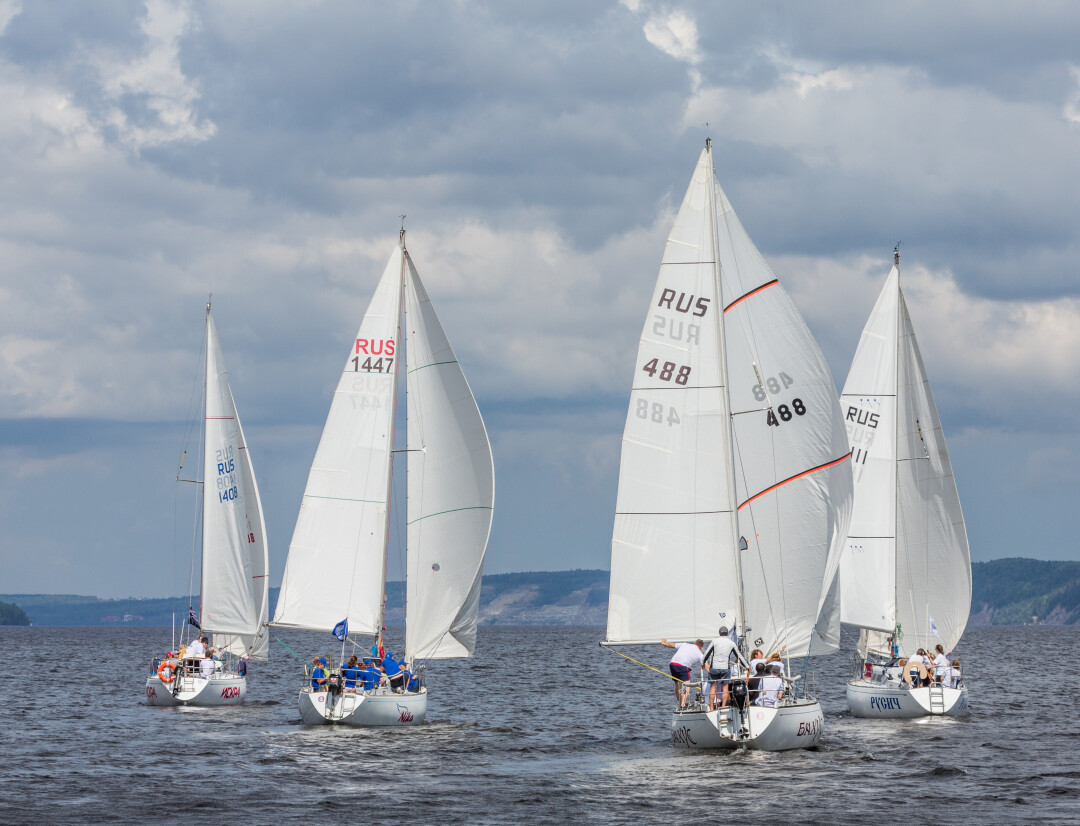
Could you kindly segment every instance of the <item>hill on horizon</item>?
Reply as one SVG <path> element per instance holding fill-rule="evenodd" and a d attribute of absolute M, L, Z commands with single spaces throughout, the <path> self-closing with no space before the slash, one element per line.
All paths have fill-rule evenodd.
<path fill-rule="evenodd" d="M 1047 561 L 1021 558 L 1010 558 L 972 564 L 972 605 L 969 626 L 1038 624 L 1069 625 L 1080 623 L 1080 562 Z M 598 569 L 545 572 L 524 572 L 485 575 L 482 580 L 479 623 L 486 625 L 576 625 L 599 626 L 606 624 L 609 571 Z M 187 597 L 106 599 L 82 595 L 0 594 L 0 600 L 20 607 L 36 626 L 136 625 L 168 626 L 175 616 L 182 622 L 188 611 Z M 404 624 L 404 582 L 387 583 L 387 624 L 397 626 Z M 279 589 L 270 590 L 271 617 Z"/>

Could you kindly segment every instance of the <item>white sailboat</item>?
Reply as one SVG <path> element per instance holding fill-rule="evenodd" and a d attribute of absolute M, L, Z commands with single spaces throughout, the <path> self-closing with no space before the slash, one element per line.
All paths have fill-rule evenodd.
<path fill-rule="evenodd" d="M 345 619 L 349 634 L 381 636 L 384 613 L 398 379 L 402 363 L 402 323 L 404 318 L 407 383 L 407 437 L 406 660 L 415 672 L 424 660 L 469 657 L 474 653 L 482 567 L 493 514 L 494 478 L 491 448 L 477 405 L 405 245 L 403 229 L 346 359 L 311 470 L 293 536 L 273 625 L 329 632 Z M 386 686 L 349 692 L 334 684 L 320 691 L 306 682 L 299 695 L 301 718 L 308 724 L 341 723 L 357 726 L 410 725 L 424 722 L 428 698 L 426 684 L 399 694 Z"/>
<path fill-rule="evenodd" d="M 967 622 L 971 600 L 971 567 L 965 524 L 940 421 L 899 281 L 899 250 L 895 250 L 893 266 L 864 329 L 841 398 L 852 449 L 856 499 L 841 567 L 842 622 L 860 628 L 858 672 L 847 686 L 847 704 L 854 716 L 893 718 L 967 714 L 967 690 L 961 681 L 955 686 L 935 681 L 931 686 L 912 686 L 900 663 L 923 648 L 932 656 L 938 644 L 948 653 L 959 642 Z"/>
<path fill-rule="evenodd" d="M 156 662 L 144 688 L 148 703 L 159 706 L 193 705 L 206 706 L 238 705 L 246 695 L 246 662 L 268 660 L 268 636 L 265 626 L 268 615 L 268 560 L 265 525 L 259 493 L 248 449 L 234 402 L 214 320 L 208 303 L 206 310 L 206 352 L 204 388 L 200 617 L 201 632 L 212 635 L 211 644 L 222 659 L 184 660 L 176 654 Z"/>
<path fill-rule="evenodd" d="M 849 449 L 830 371 L 802 317 L 744 230 L 714 175 L 711 142 L 707 140 L 668 240 L 641 339 L 623 441 L 612 551 L 608 623 L 605 645 L 654 644 L 665 638 L 690 641 L 715 637 L 722 617 L 735 615 L 742 645 L 775 652 L 785 645 L 789 658 L 835 651 L 839 642 L 839 598 L 836 577 L 852 499 Z M 789 677 L 779 705 L 743 705 L 711 710 L 700 700 L 672 713 L 672 739 L 679 747 L 780 750 L 813 746 L 820 740 L 823 717 L 819 703 L 807 694 L 803 677 Z"/>

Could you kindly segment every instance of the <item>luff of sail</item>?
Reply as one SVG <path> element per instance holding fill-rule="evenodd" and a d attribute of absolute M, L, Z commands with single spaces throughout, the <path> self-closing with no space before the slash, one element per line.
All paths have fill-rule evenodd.
<path fill-rule="evenodd" d="M 899 624 L 902 634 L 898 644 L 903 655 L 939 644 L 951 651 L 963 634 L 969 613 L 971 594 L 970 554 L 961 507 L 940 421 L 899 280 L 899 268 L 894 265 L 866 325 L 842 394 L 853 452 L 856 487 L 855 507 L 842 569 L 843 621 L 873 631 L 870 647 L 885 650 L 884 635 Z"/>
<path fill-rule="evenodd" d="M 236 655 L 245 655 L 257 660 L 267 659 L 268 637 L 264 626 L 267 616 L 268 594 L 266 533 L 259 493 L 245 439 L 231 390 L 214 320 L 208 306 L 207 313 L 202 559 L 200 599 L 202 629 L 215 635 L 214 645 Z"/>
<path fill-rule="evenodd" d="M 482 566 L 492 521 L 494 493 L 492 452 L 484 424 L 472 393 L 410 257 L 406 251 L 405 316 L 406 320 L 408 453 L 406 655 L 409 660 L 471 656 L 474 652 Z"/>
<path fill-rule="evenodd" d="M 274 620 L 280 626 L 329 631 L 345 617 L 351 634 L 378 634 L 384 589 L 389 497 L 400 327 L 402 254 L 398 247 L 391 256 L 348 353 L 309 476 L 290 547 Z"/>
<path fill-rule="evenodd" d="M 756 646 L 771 649 L 787 644 L 789 654 L 826 651 L 838 647 L 838 610 L 835 577 L 852 498 L 846 439 L 832 381 L 824 358 L 795 308 L 742 228 L 714 176 L 709 146 L 702 153 L 672 230 L 642 337 L 624 437 L 612 553 L 608 642 L 653 642 L 662 637 L 689 639 L 716 634 L 719 612 L 739 604 L 739 568 L 742 572 L 746 618 L 739 618 Z M 721 386 L 720 335 L 727 350 L 728 388 Z M 738 563 L 735 537 L 741 533 L 750 544 Z M 724 474 L 729 460 L 734 468 L 734 490 Z"/>

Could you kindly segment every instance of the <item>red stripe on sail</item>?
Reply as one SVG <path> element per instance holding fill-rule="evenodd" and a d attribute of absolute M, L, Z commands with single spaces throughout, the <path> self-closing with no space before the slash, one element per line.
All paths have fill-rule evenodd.
<path fill-rule="evenodd" d="M 738 506 L 737 510 L 741 510 L 746 505 L 758 498 L 788 483 L 825 468 L 831 467 L 851 458 L 851 454 L 849 453 L 840 458 L 807 470 L 781 481 L 769 487 L 750 498 Z"/>
<path fill-rule="evenodd" d="M 773 279 L 773 280 L 743 295 L 724 308 L 724 314 L 739 303 L 756 294 L 778 283 L 778 279 Z"/>

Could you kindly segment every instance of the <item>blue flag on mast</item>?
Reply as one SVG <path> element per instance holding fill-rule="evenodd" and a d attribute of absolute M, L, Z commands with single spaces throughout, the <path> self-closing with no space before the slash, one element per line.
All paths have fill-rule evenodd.
<path fill-rule="evenodd" d="M 340 641 L 344 642 L 348 634 L 348 623 L 346 618 L 338 623 L 334 628 L 332 632 L 335 637 Z"/>

